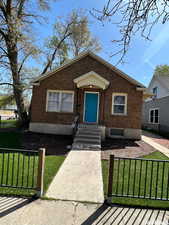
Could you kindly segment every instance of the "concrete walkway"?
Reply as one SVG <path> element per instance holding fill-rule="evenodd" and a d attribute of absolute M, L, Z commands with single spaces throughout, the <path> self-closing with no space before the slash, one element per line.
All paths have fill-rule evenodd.
<path fill-rule="evenodd" d="M 169 148 L 167 148 L 160 144 L 154 141 L 153 140 L 152 138 L 146 135 L 142 135 L 142 140 L 153 147 L 154 148 L 156 149 L 168 157 L 169 157 Z"/>
<path fill-rule="evenodd" d="M 37 200 L 22 207 L 0 218 L 0 224 L 3 225 L 111 225 L 154 225 L 169 225 L 169 212 L 165 210 L 155 210 L 149 209 L 133 208 L 112 206 L 112 207 L 104 205 L 96 204 L 91 204 L 66 201 L 55 201 Z"/>
<path fill-rule="evenodd" d="M 103 183 L 102 177 L 101 156 L 101 151 L 90 151 L 82 150 L 78 151 L 72 150 L 68 155 L 58 172 L 54 178 L 46 194 L 47 197 L 56 199 L 65 200 L 80 201 L 87 202 L 102 203 L 104 202 Z"/>

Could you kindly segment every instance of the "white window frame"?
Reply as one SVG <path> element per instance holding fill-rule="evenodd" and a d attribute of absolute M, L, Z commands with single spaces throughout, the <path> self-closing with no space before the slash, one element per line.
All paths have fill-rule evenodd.
<path fill-rule="evenodd" d="M 127 95 L 128 97 L 127 93 L 113 93 L 112 96 L 112 115 L 123 115 L 121 116 L 127 115 Z M 124 113 L 115 113 L 114 110 L 114 100 L 115 96 L 124 96 L 125 98 L 125 104 L 120 104 L 123 105 L 124 105 Z M 120 105 L 119 103 L 118 105 Z"/>
<path fill-rule="evenodd" d="M 74 91 L 62 90 L 47 90 L 46 105 L 46 112 L 50 112 L 61 113 L 73 113 L 74 109 Z M 59 110 L 61 107 L 61 93 L 71 93 L 72 95 L 72 99 L 73 97 L 71 112 L 63 111 L 58 110 L 60 111 L 48 111 L 48 105 L 49 93 L 52 93 L 50 92 L 54 92 L 57 93 L 55 92 L 59 93 L 59 100 L 60 104 L 59 105 Z"/>
<path fill-rule="evenodd" d="M 150 108 L 149 111 L 149 123 L 152 124 L 159 124 L 160 118 L 159 112 L 159 108 Z M 155 117 L 154 115 L 153 122 L 151 122 L 151 113 L 152 109 L 153 111 L 158 110 L 158 123 L 155 123 Z"/>
<path fill-rule="evenodd" d="M 152 90 L 152 91 L 154 95 L 154 96 L 152 97 L 157 98 L 158 92 L 158 87 L 156 85 Z M 154 93 L 154 88 L 156 91 L 156 93 Z"/>

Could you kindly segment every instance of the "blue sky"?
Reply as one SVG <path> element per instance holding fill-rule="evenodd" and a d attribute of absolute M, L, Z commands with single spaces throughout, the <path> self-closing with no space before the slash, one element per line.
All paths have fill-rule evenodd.
<path fill-rule="evenodd" d="M 154 69 L 156 65 L 163 64 L 169 64 L 169 24 L 162 25 L 158 24 L 153 30 L 151 37 L 152 41 L 146 41 L 137 34 L 134 37 L 129 50 L 126 56 L 125 60 L 126 64 L 119 64 L 117 67 L 122 70 L 126 73 L 142 83 L 147 86 L 153 74 Z M 45 13 L 48 20 L 44 25 L 38 25 L 39 40 L 41 40 L 48 36 L 52 34 L 52 24 L 54 24 L 58 16 L 61 17 L 66 17 L 73 9 L 77 9 L 84 8 L 87 12 L 93 8 L 102 9 L 105 0 L 79 0 L 81 1 L 73 0 L 58 0 L 52 3 L 52 9 L 48 12 Z M 98 37 L 100 41 L 102 46 L 102 50 L 98 54 L 106 60 L 115 65 L 117 61 L 117 57 L 110 57 L 115 48 L 111 42 L 112 39 L 118 39 L 119 35 L 119 31 L 117 27 L 109 22 L 103 25 L 94 18 L 89 15 L 91 21 L 90 28 L 93 34 Z"/>

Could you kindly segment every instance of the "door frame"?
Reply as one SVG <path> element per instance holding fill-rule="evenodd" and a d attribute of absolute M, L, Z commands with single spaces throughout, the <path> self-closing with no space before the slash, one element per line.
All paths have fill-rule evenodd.
<path fill-rule="evenodd" d="M 83 122 L 86 123 L 94 124 L 98 123 L 99 114 L 99 110 L 100 106 L 99 108 L 100 102 L 100 92 L 88 91 L 84 91 L 84 97 L 83 112 Z M 85 116 L 86 102 L 86 93 L 97 94 L 98 95 L 97 108 L 97 115 L 96 122 L 86 122 L 85 120 Z"/>

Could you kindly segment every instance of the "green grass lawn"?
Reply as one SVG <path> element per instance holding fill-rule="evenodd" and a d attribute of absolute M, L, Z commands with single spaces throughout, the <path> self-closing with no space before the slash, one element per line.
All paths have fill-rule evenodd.
<path fill-rule="evenodd" d="M 15 120 L 1 120 L 0 124 L 0 128 L 15 128 L 17 126 L 17 122 L 19 121 Z"/>
<path fill-rule="evenodd" d="M 147 165 L 148 173 L 146 173 L 146 161 L 143 161 L 141 166 L 140 161 L 137 161 L 137 169 L 134 175 L 135 161 L 131 161 L 131 165 L 128 159 L 125 162 L 125 168 L 124 165 L 124 160 L 120 160 L 120 167 L 116 159 L 114 166 L 113 191 L 114 195 L 115 193 L 119 194 L 122 193 L 128 195 L 133 195 L 138 196 L 136 195 L 144 196 L 146 190 L 146 197 L 149 192 L 152 183 L 152 187 L 151 192 L 153 196 L 161 197 L 161 193 L 165 197 L 167 197 L 168 187 L 168 178 L 169 166 L 167 162 L 164 168 L 162 163 L 157 164 L 155 161 L 153 164 L 153 172 L 151 177 L 151 162 Z M 154 207 L 158 207 L 169 208 L 169 201 L 162 201 L 142 199 L 138 199 L 117 197 L 113 197 L 112 200 L 113 203 L 122 204 Z M 102 160 L 102 166 L 104 186 L 104 192 L 106 197 L 107 192 L 107 188 L 108 180 L 107 181 L 108 173 L 108 160 Z M 169 160 L 166 156 L 159 152 L 155 152 L 143 157 L 146 159 L 150 159 Z M 130 167 L 130 179 L 128 175 L 129 171 Z M 157 168 L 159 168 L 159 172 L 157 176 Z M 140 177 L 140 167 L 142 172 Z M 119 176 L 117 172 L 119 167 Z M 162 175 L 164 170 L 164 176 Z M 117 180 L 119 181 L 117 185 Z M 163 188 L 161 187 L 163 183 Z M 158 175 L 158 179 L 156 179 L 157 177 Z M 158 189 L 156 188 L 158 185 Z M 155 181 L 158 180 L 158 182 Z M 146 179 L 146 184 L 145 182 Z"/>
<path fill-rule="evenodd" d="M 13 184 L 14 186 L 18 186 L 22 185 L 27 186 L 31 186 L 34 182 L 36 185 L 37 170 L 38 164 L 37 160 L 37 156 L 34 156 L 32 153 L 29 158 L 28 156 L 29 155 L 21 153 L 18 157 L 18 153 L 9 153 L 2 154 L 3 151 L 1 149 L 0 156 L 0 184 L 9 184 L 7 185 Z M 65 156 L 51 156 L 51 155 L 45 157 L 45 163 L 44 186 L 44 192 L 46 192 L 48 187 L 52 180 L 55 175 L 59 169 L 65 158 Z M 21 142 L 22 134 L 18 132 L 0 132 L 0 148 L 15 148 L 20 149 L 21 147 Z M 0 194 L 12 194 L 29 196 L 35 194 L 35 191 L 30 190 L 26 190 L 7 188 L 2 188 L 1 186 L 0 190 Z M 2 162 L 4 158 L 4 166 Z M 23 166 L 24 164 L 24 170 L 22 170 Z M 3 176 L 2 175 L 2 171 L 4 171 Z M 5 171 L 9 171 L 8 173 Z M 8 162 L 9 159 L 9 164 Z"/>

